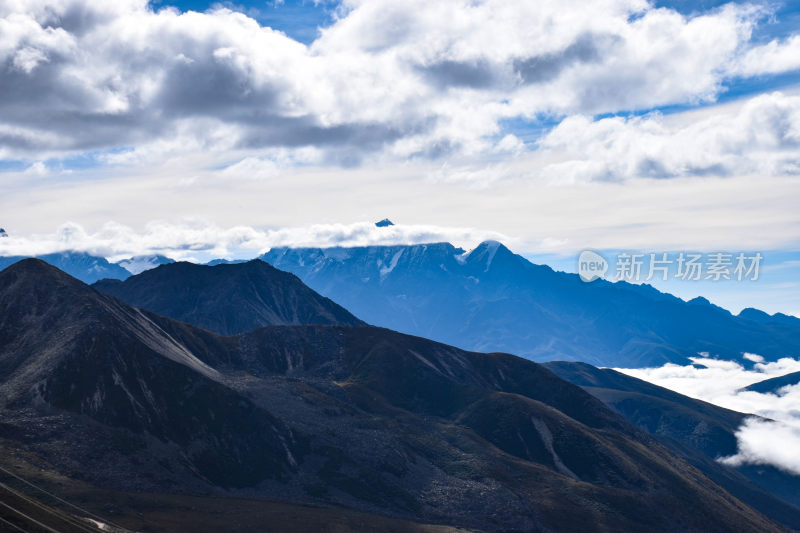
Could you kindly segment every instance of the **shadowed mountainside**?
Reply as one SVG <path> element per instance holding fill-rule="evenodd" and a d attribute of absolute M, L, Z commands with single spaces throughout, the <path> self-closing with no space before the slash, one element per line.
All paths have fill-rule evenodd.
<path fill-rule="evenodd" d="M 784 375 L 768 379 L 755 383 L 743 388 L 742 390 L 757 392 L 764 394 L 777 394 L 779 390 L 784 387 L 797 385 L 800 384 L 800 372 L 794 372 Z"/>
<path fill-rule="evenodd" d="M 735 469 L 719 464 L 716 459 L 737 454 L 737 439 L 735 433 L 747 415 L 694 399 L 610 369 L 599 369 L 583 363 L 565 362 L 552 362 L 543 364 L 560 377 L 583 388 L 640 428 L 653 435 L 680 457 L 684 458 L 735 495 L 766 514 L 800 530 L 800 478 L 770 466 L 742 466 Z"/>
<path fill-rule="evenodd" d="M 310 289 L 293 275 L 276 269 L 258 259 L 245 263 L 208 266 L 182 262 L 163 265 L 131 277 L 124 281 L 104 280 L 96 283 L 94 287 L 129 304 L 224 335 L 240 333 L 269 325 L 326 324 L 359 325 L 365 324 L 340 306 Z"/>
<path fill-rule="evenodd" d="M 58 413 L 76 413 L 110 428 L 125 430 L 175 446 L 184 465 L 210 481 L 223 486 L 248 484 L 266 475 L 285 476 L 292 468 L 293 437 L 285 425 L 221 382 L 220 375 L 168 335 L 152 318 L 92 289 L 42 261 L 30 259 L 16 264 L 0 273 L 0 395 L 4 407 L 24 414 L 42 404 L 57 409 Z M 54 425 L 67 420 L 55 415 Z M 104 442 L 99 448 L 108 448 L 113 442 Z M 93 424 L 79 423 L 88 430 Z"/>
<path fill-rule="evenodd" d="M 59 472 L 109 489 L 153 493 L 218 493 L 342 507 L 420 521 L 492 531 L 577 531 L 594 530 L 701 531 L 779 531 L 779 527 L 732 496 L 580 388 L 562 380 L 540 365 L 511 355 L 475 353 L 378 328 L 337 326 L 272 326 L 228 338 L 121 304 L 37 260 L 26 260 L 0 273 L 0 392 L 2 396 L 0 438 L 49 462 Z"/>

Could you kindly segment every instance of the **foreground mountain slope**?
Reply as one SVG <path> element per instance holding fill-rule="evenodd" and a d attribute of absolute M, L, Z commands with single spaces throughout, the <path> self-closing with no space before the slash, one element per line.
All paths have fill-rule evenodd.
<path fill-rule="evenodd" d="M 28 259 L 0 273 L 0 420 L 0 438 L 19 453 L 35 454 L 72 479 L 83 480 L 108 489 L 140 493 L 214 494 L 343 507 L 413 520 L 490 531 L 780 531 L 779 527 L 735 498 L 582 390 L 533 362 L 505 354 L 479 354 L 378 328 L 337 326 L 271 326 L 229 338 L 130 307 L 99 293 L 41 262 Z"/>
<path fill-rule="evenodd" d="M 800 530 L 800 478 L 768 466 L 740 466 L 736 470 L 720 464 L 715 460 L 737 454 L 736 430 L 749 415 L 733 411 L 691 398 L 610 369 L 599 369 L 583 363 L 567 362 L 551 362 L 543 364 L 560 377 L 582 387 L 640 428 L 655 436 L 675 453 L 685 458 L 735 495 L 766 514 Z"/>
<path fill-rule="evenodd" d="M 362 325 L 363 323 L 340 306 L 310 289 L 293 275 L 276 269 L 262 261 L 254 260 L 246 263 L 206 266 L 183 262 L 163 265 L 131 277 L 123 282 L 107 280 L 96 283 L 94 288 L 132 305 L 225 335 L 235 334 L 268 325 L 323 324 Z"/>
<path fill-rule="evenodd" d="M 474 530 L 421 523 L 335 507 L 250 498 L 233 497 L 229 494 L 192 495 L 137 492 L 122 492 L 112 491 L 57 473 L 55 467 L 41 457 L 7 446 L 0 439 L 0 482 L 28 499 L 28 505 L 20 505 L 12 499 L 2 498 L 4 502 L 25 513 L 26 518 L 0 505 L 0 515 L 29 533 L 53 533 L 39 528 L 30 519 L 44 524 L 61 533 L 72 533 L 49 509 L 55 509 L 58 515 L 68 514 L 83 522 L 80 532 L 85 533 L 95 524 L 103 524 L 97 531 L 108 533 L 155 532 L 184 533 L 242 531 L 278 531 L 282 533 L 304 533 L 320 531 L 372 531 L 384 533 L 470 533 Z M 30 500 L 48 508 L 35 507 Z"/>
<path fill-rule="evenodd" d="M 367 322 L 478 351 L 506 351 L 538 360 L 579 360 L 605 366 L 656 366 L 668 362 L 686 363 L 688 357 L 703 351 L 738 359 L 745 350 L 773 359 L 800 352 L 800 322 L 757 321 L 735 316 L 701 298 L 686 302 L 649 286 L 601 281 L 583 283 L 577 275 L 553 271 L 550 267 L 533 264 L 495 241 L 483 243 L 469 253 L 445 243 L 405 246 L 380 246 L 345 248 L 274 248 L 261 258 L 278 268 L 294 273 L 314 289 L 345 306 Z"/>
<path fill-rule="evenodd" d="M 283 476 L 292 468 L 291 433 L 283 424 L 222 383 L 219 373 L 192 355 L 146 315 L 97 292 L 42 261 L 28 258 L 0 272 L 0 396 L 3 408 L 14 410 L 17 421 L 39 416 L 33 411 L 41 403 L 65 412 L 85 416 L 109 429 L 101 433 L 112 441 L 127 431 L 157 439 L 160 448 L 163 444 L 180 452 L 182 467 L 222 486 L 247 484 L 266 475 Z M 53 434 L 65 431 L 64 438 L 75 439 L 68 418 L 47 414 Z M 89 433 L 94 425 L 79 420 L 77 425 Z M 108 442 L 97 445 L 107 448 Z"/>

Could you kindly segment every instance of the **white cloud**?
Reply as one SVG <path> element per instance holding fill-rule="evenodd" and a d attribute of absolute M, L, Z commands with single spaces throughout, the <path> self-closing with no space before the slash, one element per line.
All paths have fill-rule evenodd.
<path fill-rule="evenodd" d="M 224 176 L 236 179 L 267 179 L 279 176 L 281 170 L 278 164 L 274 161 L 270 159 L 247 157 L 225 168 L 221 173 Z"/>
<path fill-rule="evenodd" d="M 800 359 L 787 357 L 773 362 L 764 362 L 760 355 L 745 353 L 742 358 L 755 364 L 745 366 L 739 362 L 713 359 L 705 356 L 691 358 L 693 364 L 685 366 L 670 364 L 657 368 L 631 369 L 616 369 L 621 372 L 692 397 L 740 412 L 756 415 L 764 418 L 748 418 L 737 431 L 738 447 L 737 454 L 720 460 L 730 465 L 757 464 L 771 465 L 800 476 L 800 458 L 796 452 L 800 447 L 800 385 L 783 387 L 775 395 L 740 390 L 759 381 L 800 371 Z"/>
<path fill-rule="evenodd" d="M 39 176 L 43 176 L 47 175 L 49 171 L 45 163 L 41 161 L 35 161 L 25 170 L 25 174 Z"/>
<path fill-rule="evenodd" d="M 114 260 L 143 255 L 159 254 L 178 259 L 209 259 L 221 257 L 235 257 L 249 258 L 263 253 L 274 246 L 350 246 L 449 242 L 471 246 L 484 240 L 509 238 L 502 234 L 466 228 L 398 224 L 390 227 L 379 228 L 369 222 L 346 224 L 316 224 L 311 226 L 275 229 L 238 226 L 225 228 L 200 220 L 187 220 L 180 223 L 150 222 L 141 233 L 121 224 L 107 223 L 95 232 L 86 231 L 80 224 L 68 223 L 60 226 L 54 234 L 42 234 L 25 237 L 13 235 L 0 241 L 0 256 L 39 255 L 70 250 L 87 252 Z"/>
<path fill-rule="evenodd" d="M 749 353 L 745 352 L 744 354 L 743 352 L 743 358 L 749 361 L 759 363 L 763 363 L 765 360 L 763 356 L 757 354 Z"/>
<path fill-rule="evenodd" d="M 152 220 L 179 221 L 190 217 L 211 220 L 224 227 L 306 227 L 317 223 L 373 221 L 388 217 L 399 223 L 492 230 L 514 238 L 515 249 L 521 253 L 553 252 L 574 253 L 583 249 L 687 250 L 794 250 L 800 243 L 800 212 L 795 207 L 800 188 L 800 177 L 746 176 L 633 180 L 625 182 L 597 182 L 555 185 L 535 176 L 543 162 L 534 157 L 482 165 L 469 165 L 414 162 L 400 166 L 366 165 L 356 169 L 333 169 L 313 165 L 287 168 L 275 157 L 279 172 L 274 178 L 254 179 L 252 174 L 221 175 L 220 164 L 199 153 L 154 169 L 133 169 L 110 178 L 103 168 L 41 178 L 22 173 L 5 173 L 0 196 L 0 225 L 18 236 L 52 232 L 54 225 L 72 220 L 95 232 L 110 219 L 139 230 Z M 235 166 L 241 159 L 227 160 Z M 30 187 L 36 179 L 42 186 Z"/>
<path fill-rule="evenodd" d="M 544 167 L 541 172 L 555 180 L 573 182 L 592 180 L 620 180 L 643 177 L 664 178 L 691 176 L 751 174 L 774 175 L 800 175 L 800 97 L 776 92 L 752 98 L 735 110 L 725 109 L 690 123 L 676 123 L 675 116 L 666 119 L 658 114 L 631 118 L 615 117 L 594 121 L 584 116 L 574 116 L 566 119 L 540 141 L 543 150 L 560 156 L 563 160 Z"/>
<path fill-rule="evenodd" d="M 669 116 L 591 121 L 580 114 L 646 108 L 653 105 L 714 100 L 722 82 L 752 47 L 749 34 L 760 16 L 750 7 L 734 4 L 693 18 L 637 0 L 569 1 L 347 1 L 338 20 L 308 47 L 230 10 L 180 14 L 174 10 L 153 11 L 145 1 L 11 0 L 0 3 L 0 58 L 8 68 L 0 85 L 0 159 L 26 160 L 30 172 L 2 172 L 1 223 L 18 236 L 50 231 L 57 223 L 74 219 L 94 235 L 109 219 L 141 231 L 149 221 L 204 217 L 224 227 L 309 227 L 315 223 L 392 218 L 441 227 L 485 228 L 515 237 L 519 252 L 572 252 L 582 249 L 769 249 L 798 247 L 800 216 L 795 205 L 800 183 L 796 176 L 798 96 L 775 93 L 740 103 Z M 501 127 L 505 119 L 555 120 L 570 115 L 533 151 L 525 128 L 510 134 Z M 68 174 L 50 157 L 88 153 L 88 166 Z M 696 178 L 704 171 L 732 176 Z M 660 168 L 673 180 L 655 179 Z"/>
<path fill-rule="evenodd" d="M 107 2 L 100 0 L 10 0 L 0 5 L 0 62 L 8 67 L 0 93 L 0 154 L 37 158 L 123 147 L 133 148 L 124 155 L 110 155 L 108 161 L 147 164 L 158 158 L 194 152 L 313 147 L 323 150 L 329 162 L 353 166 L 372 153 L 401 158 L 517 151 L 520 145 L 501 131 L 500 121 L 506 118 L 608 112 L 714 100 L 727 76 L 748 70 L 743 65 L 768 52 L 750 45 L 750 33 L 765 12 L 752 6 L 733 4 L 690 18 L 668 9 L 655 9 L 643 0 L 562 1 L 484 0 L 478 2 L 409 0 L 346 1 L 338 18 L 309 47 L 242 14 L 222 7 L 205 13 L 154 10 L 145 0 Z M 770 59 L 770 72 L 793 67 L 791 60 Z M 787 58 L 791 39 L 771 55 Z"/>
<path fill-rule="evenodd" d="M 748 418 L 736 433 L 739 448 L 736 455 L 721 459 L 723 463 L 735 466 L 746 464 L 756 464 L 776 466 L 790 473 L 800 476 L 800 457 L 797 453 L 798 446 L 800 446 L 800 424 L 789 424 L 782 422 L 767 421 L 754 418 Z"/>
<path fill-rule="evenodd" d="M 25 47 L 16 51 L 13 57 L 12 63 L 14 67 L 18 68 L 28 74 L 39 64 L 48 60 L 47 56 L 39 49 L 29 47 Z"/>
<path fill-rule="evenodd" d="M 800 35 L 794 35 L 782 41 L 774 40 L 764 45 L 753 47 L 746 54 L 735 61 L 735 65 L 732 69 L 733 73 L 745 76 L 753 76 L 765 74 L 775 74 L 800 69 Z"/>

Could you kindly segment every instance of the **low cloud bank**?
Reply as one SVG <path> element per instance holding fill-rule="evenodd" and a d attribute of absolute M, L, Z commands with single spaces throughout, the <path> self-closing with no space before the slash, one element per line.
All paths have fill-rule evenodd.
<path fill-rule="evenodd" d="M 746 420 L 736 433 L 739 449 L 736 455 L 720 459 L 720 462 L 734 466 L 750 464 L 772 465 L 793 474 L 800 476 L 800 457 L 797 453 L 798 445 L 800 445 L 800 427 L 788 423 L 765 421 L 758 419 L 752 418 Z"/>
<path fill-rule="evenodd" d="M 800 371 L 800 359 L 784 358 L 774 362 L 766 362 L 758 355 L 744 353 L 741 362 L 712 359 L 706 355 L 691 358 L 692 365 L 669 364 L 656 368 L 632 369 L 615 369 L 621 372 L 692 397 L 740 412 L 753 414 L 763 418 L 748 418 L 737 431 L 738 451 L 734 456 L 720 458 L 720 462 L 734 466 L 749 464 L 770 465 L 800 477 L 800 455 L 796 454 L 800 446 L 800 385 L 790 385 L 777 390 L 775 394 L 741 390 L 756 382 Z"/>
<path fill-rule="evenodd" d="M 449 242 L 470 247 L 484 240 L 500 240 L 508 242 L 509 238 L 499 233 L 466 228 L 400 224 L 387 227 L 377 227 L 372 222 L 359 222 L 348 224 L 317 224 L 309 226 L 277 229 L 240 226 L 224 228 L 209 222 L 188 220 L 180 223 L 162 222 L 147 223 L 142 232 L 118 223 L 108 223 L 92 233 L 76 223 L 68 223 L 59 227 L 55 233 L 26 236 L 10 236 L 0 240 L 0 256 L 30 256 L 67 251 L 78 251 L 104 257 L 114 261 L 140 255 L 159 254 L 180 260 L 203 260 L 225 257 L 238 257 L 247 258 L 259 255 L 276 246 L 312 247 L 411 244 L 431 242 Z"/>

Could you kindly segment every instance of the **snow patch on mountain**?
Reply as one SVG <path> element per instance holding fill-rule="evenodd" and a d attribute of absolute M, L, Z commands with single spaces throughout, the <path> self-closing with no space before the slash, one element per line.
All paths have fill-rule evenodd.
<path fill-rule="evenodd" d="M 403 253 L 403 250 L 401 249 L 394 254 L 388 266 L 384 266 L 380 268 L 380 273 L 382 281 L 390 273 L 394 270 L 397 265 L 399 260 Z"/>
<path fill-rule="evenodd" d="M 118 265 L 124 268 L 132 274 L 135 275 L 164 264 L 174 263 L 173 259 L 160 255 L 145 255 L 143 256 L 136 256 L 123 260 L 117 262 Z"/>
<path fill-rule="evenodd" d="M 483 262 L 485 266 L 484 272 L 488 272 L 497 252 L 501 245 L 500 242 L 493 240 L 488 240 L 483 242 L 477 247 L 466 255 L 465 259 L 475 263 L 479 263 Z"/>

